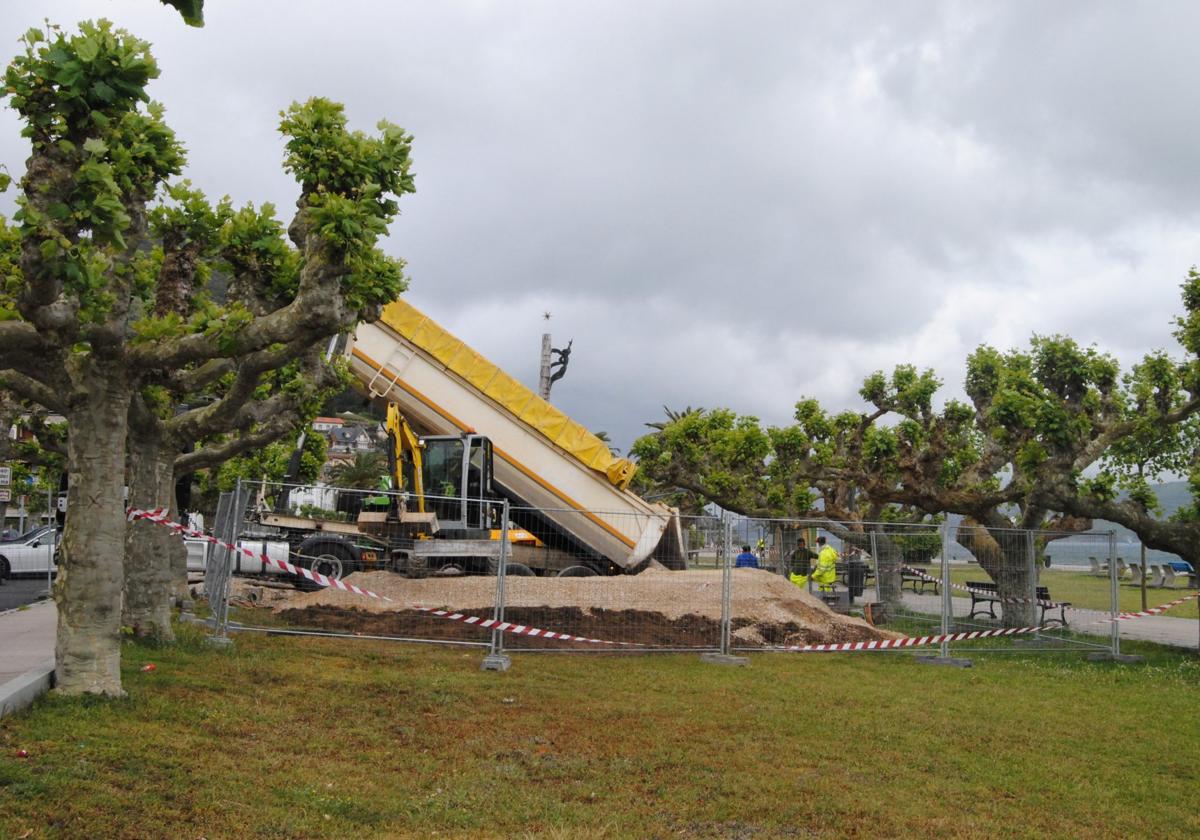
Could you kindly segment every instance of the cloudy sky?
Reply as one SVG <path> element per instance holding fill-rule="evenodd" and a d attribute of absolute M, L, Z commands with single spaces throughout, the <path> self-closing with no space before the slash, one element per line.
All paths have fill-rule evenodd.
<path fill-rule="evenodd" d="M 409 261 L 412 302 L 532 386 L 546 310 L 556 346 L 575 339 L 570 372 L 555 388 L 554 401 L 593 430 L 607 430 L 623 448 L 668 406 L 726 406 L 784 424 L 799 396 L 817 396 L 834 408 L 855 407 L 862 375 L 904 361 L 935 368 L 957 392 L 965 353 L 982 341 L 1009 348 L 1033 333 L 1065 332 L 1131 361 L 1152 347 L 1170 347 L 1180 279 L 1200 256 L 1200 170 L 1193 159 L 1199 127 L 1193 36 L 1200 28 L 1200 5 L 1184 2 L 568 2 L 332 2 L 207 0 L 205 29 L 191 29 L 155 0 L 0 0 L 0 42 L 15 53 L 18 34 L 44 17 L 63 23 L 104 15 L 152 42 L 163 73 L 151 89 L 189 150 L 189 178 L 212 195 L 275 204 L 289 214 L 296 186 L 282 171 L 277 112 L 294 100 L 320 95 L 344 101 L 357 128 L 387 117 L 413 133 L 418 194 L 406 198 L 386 248 Z M 26 152 L 13 111 L 0 111 L 0 161 L 19 174 Z"/>

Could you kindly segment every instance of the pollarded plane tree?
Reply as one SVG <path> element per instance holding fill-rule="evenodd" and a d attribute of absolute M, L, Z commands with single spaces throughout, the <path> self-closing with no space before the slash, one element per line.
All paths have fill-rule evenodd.
<path fill-rule="evenodd" d="M 125 525 L 123 494 L 131 403 L 179 372 L 188 375 L 233 361 L 232 375 L 262 362 L 262 354 L 293 352 L 297 358 L 395 297 L 404 282 L 399 263 L 384 258 L 375 246 L 398 211 L 396 198 L 413 190 L 409 159 L 411 138 L 392 124 L 380 123 L 377 136 L 348 131 L 341 106 L 318 98 L 289 108 L 279 126 L 286 139 L 285 168 L 296 177 L 301 190 L 287 234 L 296 253 L 294 288 L 277 297 L 287 301 L 271 309 L 271 272 L 249 271 L 244 278 L 268 304 L 260 312 L 237 299 L 224 305 L 198 302 L 191 314 L 156 313 L 157 288 L 172 254 L 156 255 L 149 217 L 168 180 L 181 174 L 185 156 L 159 105 L 149 101 L 145 87 L 159 73 L 148 44 L 104 21 L 80 24 L 78 33 L 31 30 L 5 75 L 5 96 L 21 117 L 30 147 L 13 222 L 19 270 L 0 300 L 0 380 L 15 395 L 63 415 L 67 421 L 68 517 L 55 593 L 58 604 L 57 679 L 60 692 L 120 695 L 119 656 Z"/>
<path fill-rule="evenodd" d="M 874 530 L 882 596 L 889 602 L 899 598 L 902 559 L 909 554 L 892 537 L 898 523 L 920 523 L 947 512 L 965 516 L 956 536 L 994 580 L 1002 597 L 1014 599 L 1005 609 L 1005 622 L 1018 625 L 1030 620 L 1031 608 L 1018 602 L 1032 591 L 1028 544 L 1013 529 L 1048 530 L 1035 552 L 1050 538 L 1077 533 L 1091 526 L 1087 518 L 1061 515 L 1038 495 L 1048 445 L 1060 446 L 1096 460 L 1104 448 L 1089 455 L 1098 428 L 1106 428 L 1120 412 L 1116 364 L 1111 359 L 1063 337 L 1035 339 L 1029 352 L 1000 353 L 984 346 L 969 357 L 966 388 L 971 404 L 949 399 L 939 410 L 933 402 L 941 383 L 933 373 L 901 364 L 888 376 L 878 372 L 867 377 L 860 392 L 869 410 L 831 413 L 811 398 L 797 402 L 794 426 L 763 431 L 755 420 L 720 411 L 674 421 L 661 431 L 638 442 L 634 449 L 649 474 L 694 490 L 729 508 L 796 516 L 822 516 L 842 524 L 842 536 L 854 544 L 865 544 Z M 889 526 L 873 528 L 862 523 L 889 522 Z"/>
<path fill-rule="evenodd" d="M 937 520 L 923 510 L 869 497 L 859 490 L 857 471 L 847 468 L 847 455 L 874 417 L 849 411 L 829 416 L 813 400 L 797 403 L 795 425 L 763 428 L 758 419 L 726 409 L 667 412 L 667 420 L 646 424 L 656 431 L 637 440 L 632 448 L 647 492 L 675 493 L 683 498 L 696 498 L 748 517 L 779 520 L 775 540 L 784 558 L 790 555 L 803 533 L 802 524 L 791 520 L 818 521 L 850 545 L 892 557 L 909 556 L 915 551 L 936 550 L 937 538 L 927 527 Z M 899 577 L 892 592 L 883 580 L 884 596 L 893 601 L 899 598 Z"/>
<path fill-rule="evenodd" d="M 1080 516 L 1117 522 L 1135 532 L 1145 546 L 1177 554 L 1200 570 L 1200 439 L 1200 272 L 1193 266 L 1182 284 L 1183 314 L 1176 319 L 1175 336 L 1184 352 L 1178 359 L 1159 349 L 1147 354 L 1125 377 L 1120 411 L 1094 433 L 1087 449 L 1048 448 L 1039 489 L 1044 503 Z M 1192 501 L 1162 519 L 1150 480 L 1187 475 Z M 1095 475 L 1088 476 L 1084 471 L 1095 462 L 1100 467 Z"/>
<path fill-rule="evenodd" d="M 304 335 L 236 359 L 220 358 L 177 371 L 164 371 L 146 378 L 130 402 L 128 448 L 130 504 L 136 507 L 168 507 L 174 515 L 176 481 L 293 433 L 313 417 L 322 401 L 345 384 L 342 366 L 323 359 L 323 346 Z M 156 246 L 155 328 L 173 330 L 192 319 L 212 316 L 214 309 L 238 306 L 257 316 L 285 305 L 296 294 L 300 253 L 289 245 L 269 206 L 231 211 L 224 201 L 215 208 L 186 183 L 168 189 L 169 198 L 149 214 Z M 136 634 L 171 639 L 170 606 L 174 600 L 187 600 L 186 553 L 177 538 L 164 529 L 141 520 L 130 523 L 126 531 L 124 623 Z M 379 256 L 377 264 L 399 270 L 399 263 Z"/>

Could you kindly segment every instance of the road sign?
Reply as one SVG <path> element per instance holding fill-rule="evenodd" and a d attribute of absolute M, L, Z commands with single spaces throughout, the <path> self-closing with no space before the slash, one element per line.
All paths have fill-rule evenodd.
<path fill-rule="evenodd" d="M 12 472 L 11 467 L 5 466 L 0 466 L 0 487 L 8 487 L 11 483 Z"/>
<path fill-rule="evenodd" d="M 4 488 L 0 488 L 0 502 L 7 503 L 11 501 L 11 490 L 6 487 Z"/>

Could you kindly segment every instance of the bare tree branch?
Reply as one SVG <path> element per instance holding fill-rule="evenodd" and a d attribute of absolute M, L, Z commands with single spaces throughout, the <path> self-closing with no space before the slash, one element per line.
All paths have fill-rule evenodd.
<path fill-rule="evenodd" d="M 64 394 L 29 376 L 22 372 L 10 369 L 0 370 L 0 384 L 6 387 L 19 396 L 52 410 L 65 413 L 67 406 Z"/>
<path fill-rule="evenodd" d="M 275 441 L 294 430 L 297 420 L 296 416 L 277 415 L 272 420 L 252 430 L 244 431 L 236 437 L 220 443 L 210 444 L 192 452 L 180 454 L 175 461 L 175 475 L 179 477 L 202 469 L 219 465 L 244 452 L 266 445 Z"/>

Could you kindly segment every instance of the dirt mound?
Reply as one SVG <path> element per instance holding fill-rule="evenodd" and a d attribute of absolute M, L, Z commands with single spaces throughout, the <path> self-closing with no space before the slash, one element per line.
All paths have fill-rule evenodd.
<path fill-rule="evenodd" d="M 606 640 L 681 647 L 712 647 L 718 645 L 721 608 L 721 572 L 713 570 L 669 571 L 652 570 L 633 576 L 574 578 L 511 577 L 506 580 L 506 620 L 539 628 Z M 443 608 L 481 617 L 491 617 L 497 580 L 487 577 L 407 579 L 387 572 L 357 573 L 346 580 L 392 599 L 384 602 L 332 589 L 295 594 L 272 601 L 271 609 L 293 624 L 366 634 L 446 639 L 486 640 L 487 632 L 475 626 L 435 618 L 413 607 Z M 898 635 L 870 626 L 861 620 L 832 612 L 823 603 L 779 576 L 763 570 L 741 569 L 734 571 L 731 616 L 735 644 L 754 645 L 825 643 L 892 638 Z M 554 647 L 559 644 L 537 638 L 513 637 L 505 643 L 514 646 Z"/>

